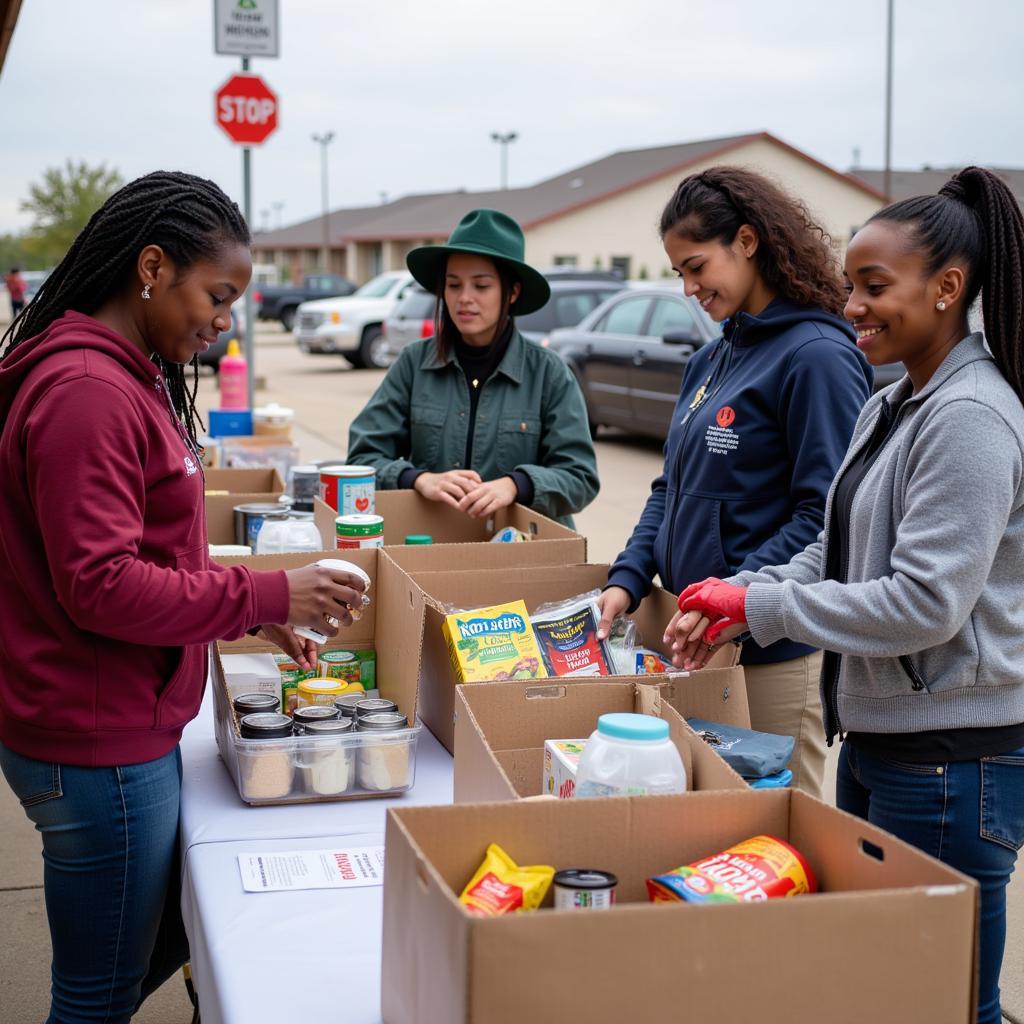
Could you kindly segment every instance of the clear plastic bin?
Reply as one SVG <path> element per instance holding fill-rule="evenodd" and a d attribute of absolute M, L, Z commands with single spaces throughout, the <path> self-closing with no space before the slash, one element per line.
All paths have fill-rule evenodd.
<path fill-rule="evenodd" d="M 218 748 L 243 800 L 252 805 L 351 799 L 397 795 L 414 785 L 417 743 L 422 727 L 418 725 L 391 732 L 359 732 L 326 736 L 304 735 L 273 739 L 247 739 L 239 735 L 217 658 L 211 660 L 215 697 L 215 723 Z"/>

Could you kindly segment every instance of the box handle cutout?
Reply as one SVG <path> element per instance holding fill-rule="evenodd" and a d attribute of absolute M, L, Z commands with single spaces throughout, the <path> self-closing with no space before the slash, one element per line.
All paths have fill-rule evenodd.
<path fill-rule="evenodd" d="M 723 691 L 722 698 L 723 702 L 727 702 L 731 696 L 731 692 L 730 687 L 726 686 Z"/>
<path fill-rule="evenodd" d="M 530 520 L 528 527 L 529 532 L 532 537 L 536 537 L 539 532 L 539 527 L 538 523 L 534 520 Z"/>
<path fill-rule="evenodd" d="M 884 862 L 885 858 L 884 848 L 861 837 L 859 841 L 862 852 L 880 862 Z"/>
<path fill-rule="evenodd" d="M 564 685 L 548 685 L 546 686 L 531 686 L 526 689 L 525 694 L 527 700 L 540 699 L 560 699 L 565 697 L 566 693 L 566 689 Z"/>

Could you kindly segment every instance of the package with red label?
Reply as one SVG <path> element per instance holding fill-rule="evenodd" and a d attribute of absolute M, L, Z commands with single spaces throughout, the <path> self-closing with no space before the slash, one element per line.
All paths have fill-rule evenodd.
<path fill-rule="evenodd" d="M 518 866 L 497 843 L 488 847 L 484 860 L 458 898 L 470 913 L 482 916 L 495 916 L 507 913 L 537 910 L 553 880 L 555 869 L 549 866 Z"/>
<path fill-rule="evenodd" d="M 597 638 L 597 630 L 601 615 L 597 602 L 600 591 L 594 591 L 570 600 L 543 606 L 531 615 L 532 626 L 549 674 L 553 676 L 606 676 L 614 674 L 611 652 L 606 642 Z"/>
<path fill-rule="evenodd" d="M 805 858 L 792 846 L 776 837 L 760 835 L 739 843 L 721 852 L 647 880 L 649 898 L 653 902 L 731 903 L 764 901 L 771 898 L 786 897 L 815 892 L 817 888 L 815 877 Z"/>

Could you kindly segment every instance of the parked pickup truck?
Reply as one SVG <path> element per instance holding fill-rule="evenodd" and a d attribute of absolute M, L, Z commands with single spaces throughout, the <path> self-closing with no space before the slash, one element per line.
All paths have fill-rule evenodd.
<path fill-rule="evenodd" d="M 309 274 L 304 277 L 302 285 L 258 286 L 254 291 L 253 300 L 258 306 L 258 320 L 279 320 L 288 331 L 293 330 L 298 306 L 308 300 L 351 295 L 357 287 L 345 278 L 332 274 Z"/>

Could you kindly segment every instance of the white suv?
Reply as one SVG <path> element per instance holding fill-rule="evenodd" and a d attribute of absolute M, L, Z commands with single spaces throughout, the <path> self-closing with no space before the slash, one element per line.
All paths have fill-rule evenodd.
<path fill-rule="evenodd" d="M 356 367 L 385 368 L 394 360 L 383 340 L 382 323 L 406 292 L 415 286 L 412 276 L 406 271 L 382 272 L 349 296 L 314 300 L 300 304 L 296 315 L 294 335 L 298 347 L 305 353 L 338 353 L 343 355 Z"/>

